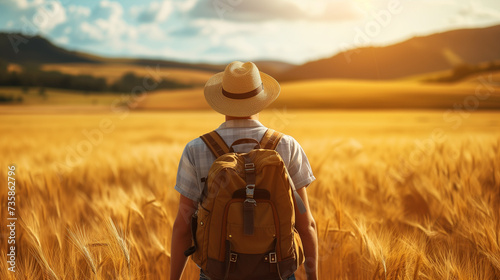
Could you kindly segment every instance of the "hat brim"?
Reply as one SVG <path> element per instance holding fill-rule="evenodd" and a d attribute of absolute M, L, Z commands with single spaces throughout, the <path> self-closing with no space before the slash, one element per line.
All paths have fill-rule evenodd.
<path fill-rule="evenodd" d="M 222 79 L 224 72 L 220 72 L 212 76 L 207 82 L 204 89 L 204 95 L 207 102 L 215 111 L 228 116 L 240 117 L 251 116 L 261 111 L 272 103 L 272 102 L 276 100 L 280 93 L 280 85 L 274 78 L 262 72 L 259 72 L 263 85 L 263 89 L 260 93 L 253 97 L 245 99 L 234 99 L 224 96 L 222 92 Z"/>

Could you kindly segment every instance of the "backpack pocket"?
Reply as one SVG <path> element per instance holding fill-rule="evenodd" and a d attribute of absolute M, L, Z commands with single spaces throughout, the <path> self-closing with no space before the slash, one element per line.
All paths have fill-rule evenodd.
<path fill-rule="evenodd" d="M 197 228 L 196 233 L 196 238 L 198 246 L 197 250 L 195 252 L 192 257 L 193 261 L 201 267 L 203 268 L 206 264 L 206 260 L 208 253 L 208 238 L 209 228 L 210 212 L 203 207 L 199 207 L 198 210 Z"/>
<path fill-rule="evenodd" d="M 261 254 L 276 250 L 275 249 L 275 240 L 277 236 L 276 225 L 274 219 L 274 211 L 270 202 L 257 201 L 257 206 L 255 206 L 254 219 L 254 235 L 245 235 L 243 228 L 243 202 L 236 202 L 231 204 L 228 210 L 227 230 L 226 239 L 232 243 L 232 251 L 249 254 Z"/>

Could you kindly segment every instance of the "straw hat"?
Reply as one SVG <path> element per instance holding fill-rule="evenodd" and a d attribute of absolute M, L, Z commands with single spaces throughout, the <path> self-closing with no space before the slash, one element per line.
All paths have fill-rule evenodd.
<path fill-rule="evenodd" d="M 236 61 L 228 64 L 224 71 L 213 75 L 207 82 L 204 89 L 205 98 L 210 106 L 216 111 L 222 114 L 230 116 L 239 117 L 251 116 L 259 112 L 269 105 L 279 96 L 280 90 L 279 83 L 272 77 L 258 70 L 257 66 L 251 62 L 242 62 Z"/>

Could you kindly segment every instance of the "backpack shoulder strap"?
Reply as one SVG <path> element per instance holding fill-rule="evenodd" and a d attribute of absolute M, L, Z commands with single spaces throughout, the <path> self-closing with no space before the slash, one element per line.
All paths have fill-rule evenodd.
<path fill-rule="evenodd" d="M 268 129 L 265 133 L 260 142 L 260 147 L 263 149 L 270 149 L 274 150 L 283 136 L 283 133 L 278 132 L 272 129 Z"/>
<path fill-rule="evenodd" d="M 272 129 L 268 129 L 264 135 L 260 143 L 261 148 L 266 149 L 276 149 L 277 146 L 284 134 L 276 131 Z M 305 213 L 306 211 L 305 205 L 302 199 L 298 193 L 296 189 L 293 181 L 289 173 L 287 168 L 285 168 L 286 173 L 292 190 L 294 199 L 301 214 Z"/>
<path fill-rule="evenodd" d="M 228 147 L 220 135 L 214 130 L 214 131 L 205 134 L 201 136 L 200 137 L 208 147 L 214 156 L 217 158 L 229 152 L 229 148 Z"/>

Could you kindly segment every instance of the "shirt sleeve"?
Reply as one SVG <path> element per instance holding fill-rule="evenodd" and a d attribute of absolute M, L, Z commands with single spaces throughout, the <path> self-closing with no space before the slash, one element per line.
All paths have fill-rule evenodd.
<path fill-rule="evenodd" d="M 290 154 L 290 159 L 288 167 L 288 170 L 296 188 L 299 189 L 310 184 L 316 179 L 313 174 L 309 161 L 304 151 L 298 142 L 292 137 L 288 136 L 290 143 L 289 142 Z"/>
<path fill-rule="evenodd" d="M 179 163 L 176 180 L 176 184 L 174 188 L 176 190 L 182 195 L 194 201 L 198 201 L 202 192 L 200 189 L 200 184 L 198 184 L 198 178 L 196 170 L 194 163 L 194 159 L 191 152 L 189 143 L 184 149 L 184 150 Z"/>

